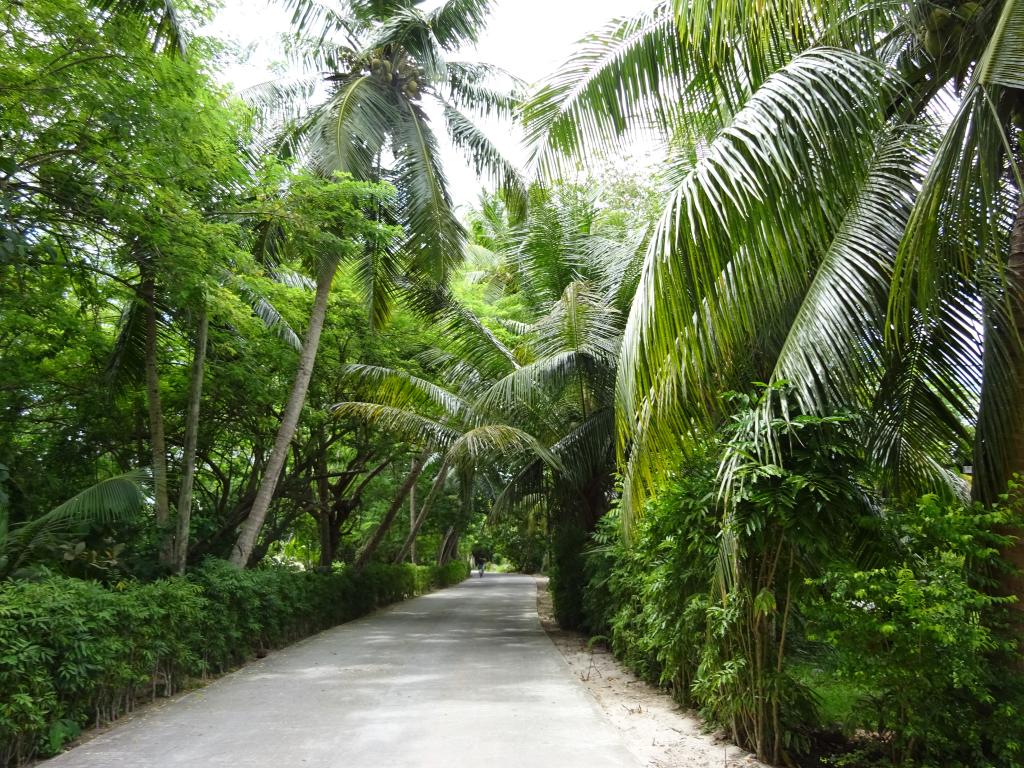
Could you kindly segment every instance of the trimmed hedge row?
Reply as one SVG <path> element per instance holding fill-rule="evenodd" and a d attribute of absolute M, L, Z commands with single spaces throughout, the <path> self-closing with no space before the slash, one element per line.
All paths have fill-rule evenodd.
<path fill-rule="evenodd" d="M 38 582 L 21 581 L 0 583 L 0 766 L 16 765 L 35 756 L 54 754 L 84 726 L 104 724 L 133 709 L 138 703 L 173 694 L 194 679 L 222 673 L 255 655 L 363 615 L 379 607 L 461 581 L 468 575 L 468 565 L 459 561 L 443 567 L 372 565 L 357 574 L 345 569 L 325 574 L 278 568 L 240 571 L 221 561 L 209 560 L 188 576 L 111 589 L 97 583 L 55 576 Z"/>

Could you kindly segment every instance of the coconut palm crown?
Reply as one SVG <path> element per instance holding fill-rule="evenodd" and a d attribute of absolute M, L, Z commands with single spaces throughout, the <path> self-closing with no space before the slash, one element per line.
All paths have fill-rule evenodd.
<path fill-rule="evenodd" d="M 438 115 L 454 147 L 462 151 L 475 171 L 507 191 L 514 200 L 522 194 L 519 172 L 506 160 L 473 120 L 484 115 L 513 116 L 517 81 L 496 67 L 450 59 L 461 47 L 474 43 L 484 27 L 491 0 L 449 0 L 427 12 L 419 0 L 353 0 L 335 5 L 307 0 L 290 0 L 297 33 L 292 47 L 302 66 L 319 74 L 268 83 L 253 90 L 254 101 L 278 119 L 277 150 L 298 154 L 324 175 L 343 171 L 362 181 L 388 180 L 398 191 L 393 213 L 406 232 L 403 267 L 388 266 L 378 278 L 393 284 L 406 273 L 443 285 L 451 271 L 462 259 L 465 231 L 456 217 L 434 127 Z"/>
<path fill-rule="evenodd" d="M 674 150 L 670 195 L 651 241 L 625 336 L 618 388 L 618 419 L 628 507 L 637 509 L 674 448 L 700 436 L 723 416 L 718 392 L 759 380 L 792 384 L 797 411 L 824 413 L 856 404 L 874 414 L 865 443 L 895 488 L 957 488 L 956 456 L 975 450 L 975 495 L 991 501 L 1021 463 L 1019 418 L 1021 389 L 1020 292 L 1015 243 L 1024 233 L 1019 206 L 1024 5 L 1016 1 L 868 3 L 852 0 L 771 0 L 766 3 L 673 1 L 633 18 L 618 20 L 588 38 L 523 108 L 526 127 L 539 167 L 556 168 L 559 156 L 586 157 L 643 130 L 662 137 Z"/>

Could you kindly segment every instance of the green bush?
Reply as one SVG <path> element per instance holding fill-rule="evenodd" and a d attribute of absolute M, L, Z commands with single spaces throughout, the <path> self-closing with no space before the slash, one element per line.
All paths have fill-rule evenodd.
<path fill-rule="evenodd" d="M 705 618 L 709 603 L 709 587 L 718 556 L 714 462 L 707 457 L 694 457 L 660 486 L 659 493 L 632 527 L 628 544 L 624 539 L 617 509 L 601 520 L 586 558 L 587 585 L 583 601 L 585 629 L 593 635 L 609 636 L 613 652 L 637 674 L 650 682 L 670 686 L 679 702 L 691 705 L 690 686 L 696 673 L 706 629 Z"/>
<path fill-rule="evenodd" d="M 849 544 L 837 536 L 827 542 L 831 550 L 815 558 L 821 566 L 793 589 L 792 630 L 782 668 L 769 678 L 770 692 L 778 697 L 782 730 L 795 736 L 783 744 L 787 752 L 801 751 L 819 728 L 840 722 L 852 753 L 831 757 L 835 766 L 900 766 L 918 768 L 1015 768 L 1024 767 L 1024 681 L 1008 624 L 1006 599 L 996 598 L 995 579 L 1005 567 L 998 554 L 1008 541 L 997 532 L 1021 528 L 1020 514 L 1006 507 L 988 508 L 942 503 L 928 495 L 913 505 L 851 520 Z M 727 728 L 752 707 L 743 690 L 744 657 L 720 653 L 722 642 L 747 615 L 754 600 L 724 602 L 716 590 L 715 573 L 720 561 L 715 492 L 715 462 L 689 462 L 664 483 L 631 529 L 628 545 L 623 539 L 619 515 L 615 510 L 601 522 L 586 552 L 587 584 L 583 602 L 584 628 L 592 634 L 608 637 L 614 653 L 639 675 L 652 682 L 671 686 L 679 701 L 697 706 L 711 723 Z"/>
<path fill-rule="evenodd" d="M 0 582 L 0 765 L 16 764 L 38 755 L 54 754 L 84 726 L 104 723 L 159 695 L 170 695 L 195 679 L 226 670 L 267 649 L 277 647 L 370 612 L 378 607 L 459 582 L 468 576 L 468 564 L 457 561 L 444 566 L 372 565 L 359 574 L 343 569 L 327 574 L 275 568 L 240 571 L 220 560 L 209 560 L 188 576 L 110 589 L 93 582 L 54 576 L 38 581 Z"/>
<path fill-rule="evenodd" d="M 885 764 L 958 768 L 1014 768 L 1024 765 L 1024 678 L 1018 673 L 1020 660 L 1014 661 L 1015 643 L 1006 623 L 1006 598 L 993 598 L 990 579 L 1001 567 L 998 553 L 1007 541 L 994 531 L 1020 526 L 1019 514 L 1006 507 L 988 508 L 941 504 L 935 496 L 924 496 L 915 506 L 886 517 L 879 533 L 897 549 L 887 563 L 866 570 L 838 564 L 814 582 L 822 591 L 804 610 L 809 620 L 808 635 L 832 649 L 832 679 L 864 693 L 857 698 L 849 730 L 882 735 L 859 751 L 856 760 L 883 759 Z"/>
<path fill-rule="evenodd" d="M 548 538 L 544 529 L 530 520 L 504 519 L 493 524 L 488 524 L 485 541 L 481 544 L 485 551 L 492 555 L 487 559 L 492 560 L 496 554 L 499 561 L 503 559 L 507 560 L 511 570 L 522 573 L 538 573 L 543 569 L 548 547 Z"/>
<path fill-rule="evenodd" d="M 443 566 L 431 566 L 430 572 L 432 583 L 438 587 L 444 587 L 459 583 L 469 577 L 470 573 L 470 567 L 468 562 L 461 560 L 455 560 Z"/>

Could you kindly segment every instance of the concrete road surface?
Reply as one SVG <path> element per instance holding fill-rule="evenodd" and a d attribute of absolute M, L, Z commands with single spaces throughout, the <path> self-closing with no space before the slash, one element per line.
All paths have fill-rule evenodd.
<path fill-rule="evenodd" d="M 487 574 L 449 589 L 393 606 L 364 619 L 345 624 L 277 652 L 203 688 L 141 714 L 86 743 L 43 764 L 53 768 L 148 768 L 157 766 L 287 768 L 427 767 L 518 768 L 637 768 L 638 764 L 544 633 L 536 613 L 534 579 L 526 576 Z"/>

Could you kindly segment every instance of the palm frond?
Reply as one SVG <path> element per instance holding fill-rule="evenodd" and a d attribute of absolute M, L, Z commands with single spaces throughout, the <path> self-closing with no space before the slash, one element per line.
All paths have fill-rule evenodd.
<path fill-rule="evenodd" d="M 454 146 L 465 154 L 478 177 L 489 179 L 502 193 L 504 199 L 514 215 L 523 213 L 526 207 L 526 186 L 520 171 L 507 160 L 485 134 L 464 114 L 450 105 L 445 104 L 443 113 L 451 140 Z"/>
<path fill-rule="evenodd" d="M 663 2 L 653 10 L 634 19 L 619 19 L 581 41 L 573 55 L 557 72 L 542 83 L 538 91 L 523 106 L 523 116 L 527 140 L 532 152 L 531 163 L 544 170 L 556 170 L 559 154 L 589 157 L 597 147 L 615 144 L 628 131 L 649 131 L 653 126 L 667 131 L 671 124 L 668 117 L 674 110 L 685 84 L 684 65 L 675 17 Z"/>
<path fill-rule="evenodd" d="M 392 127 L 399 118 L 399 110 L 392 93 L 370 74 L 355 74 L 341 77 L 330 99 L 317 110 L 309 125 L 312 161 L 320 171 L 328 175 L 337 171 L 344 171 L 361 180 L 372 180 L 376 178 L 378 157 L 389 137 Z"/>
<path fill-rule="evenodd" d="M 21 524 L 7 528 L 3 541 L 4 551 L 0 553 L 0 578 L 10 575 L 31 561 L 41 550 L 54 545 L 78 527 L 91 524 L 105 525 L 133 520 L 148 501 L 152 476 L 147 470 L 136 470 L 107 479 L 87 488 L 45 514 Z M 6 513 L 0 509 L 0 514 L 6 526 Z"/>
<path fill-rule="evenodd" d="M 818 260 L 827 250 L 874 157 L 873 137 L 885 121 L 882 99 L 894 86 L 876 62 L 838 49 L 816 49 L 803 54 L 769 77 L 721 132 L 671 196 L 650 245 L 626 330 L 618 386 L 620 443 L 629 476 L 625 481 L 633 495 L 625 504 L 636 510 L 662 464 L 700 424 L 708 424 L 719 406 L 718 392 L 768 375 L 756 370 L 774 357 L 776 337 L 786 331 L 793 303 L 802 297 Z"/>
<path fill-rule="evenodd" d="M 283 0 L 283 8 L 292 12 L 291 25 L 299 34 L 315 34 L 320 38 L 325 40 L 332 34 L 338 32 L 355 39 L 359 31 L 357 22 L 366 20 L 357 12 L 365 5 L 370 5 L 369 2 L 352 2 L 343 4 L 326 0 Z M 350 18 L 345 12 L 347 8 L 355 12 L 355 18 Z"/>
<path fill-rule="evenodd" d="M 428 14 L 428 21 L 430 28 L 441 47 L 448 51 L 454 51 L 464 46 L 477 42 L 484 28 L 494 0 L 446 0 Z"/>
<path fill-rule="evenodd" d="M 429 410 L 448 421 L 460 424 L 472 423 L 475 417 L 473 410 L 465 400 L 445 388 L 401 370 L 368 365 L 352 364 L 345 367 L 342 372 L 343 381 L 354 388 L 358 397 L 392 407 L 408 410 Z"/>
<path fill-rule="evenodd" d="M 878 384 L 866 440 L 870 457 L 879 468 L 890 493 L 919 495 L 922 491 L 962 497 L 966 495 L 965 485 L 958 472 L 957 459 L 967 453 L 973 436 L 971 427 L 978 411 L 983 363 L 980 324 L 981 307 L 978 299 L 963 285 L 958 302 L 951 302 L 939 313 L 926 320 L 919 314 L 913 330 L 913 337 L 898 347 L 889 347 L 886 351 L 884 378 Z"/>
<path fill-rule="evenodd" d="M 615 416 L 613 408 L 609 406 L 595 411 L 573 428 L 551 447 L 552 454 L 559 458 L 562 468 L 560 477 L 565 478 L 573 488 L 584 488 L 596 474 L 610 470 L 615 461 L 614 438 Z"/>
<path fill-rule="evenodd" d="M 618 355 L 625 318 L 619 311 L 605 303 L 602 296 L 584 282 L 571 282 L 565 289 L 557 301 L 552 304 L 547 314 L 534 323 L 535 348 L 539 355 L 545 356 L 557 354 L 567 350 L 588 355 L 596 359 L 614 360 Z"/>
<path fill-rule="evenodd" d="M 390 47 L 410 53 L 431 83 L 443 78 L 446 68 L 443 53 L 431 28 L 430 17 L 417 7 L 410 5 L 395 8 L 388 16 L 375 25 L 366 46 L 367 50 L 383 50 Z"/>
<path fill-rule="evenodd" d="M 474 466 L 484 463 L 493 464 L 502 460 L 522 460 L 524 455 L 533 455 L 549 466 L 557 469 L 561 467 L 561 463 L 557 457 L 534 437 L 523 430 L 506 424 L 491 424 L 475 427 L 459 437 L 452 445 L 448 453 L 447 460 L 452 466 L 469 465 Z"/>
<path fill-rule="evenodd" d="M 243 297 L 255 316 L 263 323 L 264 327 L 272 331 L 292 349 L 301 352 L 302 342 L 294 330 L 260 288 L 240 275 L 230 275 L 229 280 L 232 287 Z"/>
<path fill-rule="evenodd" d="M 343 402 L 334 406 L 331 411 L 336 417 L 354 419 L 372 427 L 378 428 L 400 440 L 413 444 L 433 447 L 445 452 L 462 433 L 435 420 L 406 409 L 368 402 Z"/>
<path fill-rule="evenodd" d="M 445 342 L 446 349 L 461 360 L 470 364 L 489 379 L 497 378 L 520 364 L 515 354 L 467 307 L 458 300 L 449 289 L 440 287 L 431 281 L 419 281 L 406 286 L 407 298 L 416 310 L 433 321 Z"/>
<path fill-rule="evenodd" d="M 775 361 L 770 383 L 785 381 L 792 386 L 802 412 L 825 415 L 832 409 L 864 399 L 857 391 L 872 392 L 883 366 L 881 344 L 888 291 L 896 255 L 917 190 L 923 178 L 928 149 L 918 153 L 913 146 L 914 136 L 903 130 L 882 134 L 877 153 L 819 265 L 794 317 Z"/>
<path fill-rule="evenodd" d="M 453 61 L 448 61 L 445 83 L 449 101 L 459 109 L 470 110 L 477 114 L 489 115 L 494 114 L 501 118 L 514 119 L 521 101 L 522 92 L 525 86 L 522 81 L 498 67 L 484 63 Z"/>
<path fill-rule="evenodd" d="M 303 118 L 307 113 L 310 102 L 321 79 L 313 76 L 297 76 L 271 79 L 244 89 L 239 94 L 243 101 L 253 109 L 262 124 L 272 127 L 287 126 Z"/>
<path fill-rule="evenodd" d="M 134 297 L 125 302 L 118 321 L 115 339 L 108 358 L 104 374 L 106 380 L 114 391 L 141 382 L 144 375 L 145 347 L 146 343 L 145 306 L 140 299 Z M 168 342 L 173 332 L 170 321 L 170 313 L 158 294 L 156 311 L 158 343 Z"/>
<path fill-rule="evenodd" d="M 917 326 L 941 322 L 948 305 L 958 306 L 963 285 L 976 286 L 979 311 L 972 321 L 984 325 L 985 363 L 984 393 L 977 424 L 975 490 L 990 501 L 1005 487 L 1013 467 L 1010 459 L 1021 423 L 1004 415 L 1020 413 L 1017 379 L 1021 373 L 1024 347 L 1016 320 L 1020 310 L 1020 289 L 1007 269 L 1011 235 L 1018 220 L 1019 192 L 1024 186 L 1017 153 L 1007 133 L 1019 101 L 1020 67 L 1024 60 L 1024 4 L 1015 0 L 1003 4 L 995 27 L 963 93 L 960 108 L 950 122 L 917 199 L 901 243 L 890 296 L 887 330 L 888 341 L 899 353 L 913 344 Z M 977 360 L 970 354 L 947 361 L 955 382 L 973 378 Z"/>
<path fill-rule="evenodd" d="M 399 196 L 398 209 L 401 213 L 407 234 L 405 247 L 409 256 L 411 269 L 442 286 L 462 258 L 465 231 L 455 215 L 435 137 L 422 110 L 408 101 L 392 126 L 396 161 L 394 168 L 394 179 Z"/>
<path fill-rule="evenodd" d="M 489 517 L 492 522 L 512 514 L 522 514 L 533 508 L 546 508 L 550 501 L 544 463 L 538 459 L 528 463 L 503 484 L 494 499 Z"/>
<path fill-rule="evenodd" d="M 547 400 L 552 392 L 562 391 L 571 382 L 590 373 L 593 368 L 593 361 L 587 355 L 576 350 L 564 350 L 541 357 L 530 363 L 517 368 L 488 386 L 479 396 L 478 401 L 481 407 L 491 410 L 510 410 L 520 404 L 532 408 Z"/>

